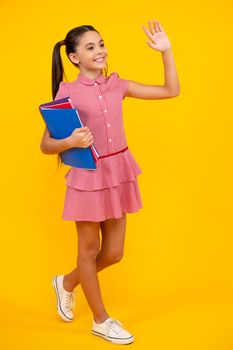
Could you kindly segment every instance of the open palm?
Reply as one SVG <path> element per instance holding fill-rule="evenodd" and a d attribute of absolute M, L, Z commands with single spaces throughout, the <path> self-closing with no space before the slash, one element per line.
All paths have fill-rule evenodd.
<path fill-rule="evenodd" d="M 163 29 L 161 25 L 158 21 L 154 20 L 151 22 L 152 21 L 148 21 L 150 31 L 144 26 L 142 26 L 142 27 L 144 31 L 151 40 L 153 42 L 151 42 L 147 40 L 148 45 L 152 48 L 159 51 L 163 52 L 170 48 L 171 46 L 171 44 L 168 37 Z"/>

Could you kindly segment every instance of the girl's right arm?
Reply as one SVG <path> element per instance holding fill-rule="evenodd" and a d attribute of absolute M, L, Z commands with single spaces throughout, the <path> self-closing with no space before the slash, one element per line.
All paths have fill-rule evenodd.
<path fill-rule="evenodd" d="M 50 133 L 46 125 L 40 146 L 40 149 L 43 153 L 48 154 L 55 154 L 60 153 L 73 147 L 81 147 L 86 148 L 90 146 L 93 142 L 93 137 L 87 126 L 75 129 L 70 136 L 67 137 L 62 139 L 58 139 L 52 138 Z"/>

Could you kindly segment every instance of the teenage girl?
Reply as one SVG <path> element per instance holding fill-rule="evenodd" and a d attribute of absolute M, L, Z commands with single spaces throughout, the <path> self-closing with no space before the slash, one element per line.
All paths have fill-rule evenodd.
<path fill-rule="evenodd" d="M 141 26 L 149 39 L 147 43 L 151 49 L 161 52 L 164 65 L 165 85 L 146 85 L 130 80 L 120 78 L 116 71 L 107 76 L 106 70 L 108 53 L 102 37 L 96 29 L 89 25 L 84 25 L 74 28 L 67 33 L 65 39 L 56 43 L 53 51 L 52 64 L 52 87 L 53 99 L 59 99 L 69 95 L 74 106 L 78 110 L 84 127 L 75 129 L 69 137 L 60 140 L 52 138 L 46 127 L 41 142 L 41 151 L 46 154 L 57 154 L 73 147 L 90 147 L 93 142 L 101 157 L 96 164 L 98 169 L 90 170 L 71 167 L 65 176 L 66 180 L 66 194 L 62 218 L 66 220 L 74 220 L 78 235 L 78 250 L 77 267 L 68 274 L 53 276 L 53 284 L 56 295 L 58 313 L 62 319 L 68 322 L 73 321 L 73 308 L 75 304 L 75 287 L 80 284 L 93 314 L 92 333 L 114 343 L 121 344 L 126 344 L 134 342 L 134 336 L 126 330 L 122 323 L 109 315 L 103 303 L 97 272 L 121 260 L 123 255 L 126 226 L 126 214 L 138 211 L 143 206 L 136 177 L 142 172 L 128 147 L 123 125 L 122 110 L 122 100 L 126 97 L 131 97 L 145 99 L 161 99 L 174 97 L 179 95 L 179 82 L 174 61 L 170 42 L 167 35 L 158 21 L 148 21 L 149 31 L 145 26 Z M 61 45 L 65 45 L 67 58 L 80 70 L 76 80 L 69 82 L 63 81 L 63 67 L 60 52 Z M 102 235 L 102 243 L 100 248 L 99 229 Z M 140 60 L 140 52 L 133 59 Z"/>

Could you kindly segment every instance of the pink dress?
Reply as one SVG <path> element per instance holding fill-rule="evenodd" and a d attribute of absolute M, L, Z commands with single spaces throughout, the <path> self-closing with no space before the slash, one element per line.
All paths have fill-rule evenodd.
<path fill-rule="evenodd" d="M 66 220 L 81 221 L 92 221 L 99 222 L 111 218 L 121 218 L 124 212 L 132 213 L 143 207 L 138 184 L 136 176 L 143 173 L 129 148 L 123 152 L 100 159 L 96 161 L 97 170 L 90 170 L 71 167 L 65 175 L 66 183 L 66 192 L 62 219 Z M 81 119 L 84 126 L 88 126 L 93 136 L 93 142 L 100 156 L 116 152 L 123 149 L 128 146 L 124 129 L 122 114 L 122 101 L 125 97 L 128 86 L 128 80 L 119 78 L 118 73 L 114 72 L 107 77 L 102 74 L 98 76 L 95 80 L 91 80 L 79 72 L 77 79 L 72 82 L 60 82 L 59 89 L 55 97 L 55 100 L 69 95 L 75 108 L 77 108 Z"/>

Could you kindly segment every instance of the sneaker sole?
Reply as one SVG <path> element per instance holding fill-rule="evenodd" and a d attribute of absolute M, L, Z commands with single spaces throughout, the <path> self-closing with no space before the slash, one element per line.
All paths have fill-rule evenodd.
<path fill-rule="evenodd" d="M 75 318 L 70 318 L 66 316 L 63 312 L 61 308 L 60 301 L 59 292 L 58 294 L 58 289 L 57 285 L 56 276 L 52 278 L 52 284 L 55 292 L 57 303 L 57 310 L 59 315 L 64 321 L 68 322 L 72 322 L 74 319 Z"/>
<path fill-rule="evenodd" d="M 122 339 L 108 337 L 101 333 L 97 332 L 93 330 L 92 329 L 92 334 L 103 338 L 104 339 L 112 343 L 121 344 L 129 344 L 133 342 L 134 342 L 134 336 L 128 338 Z"/>

